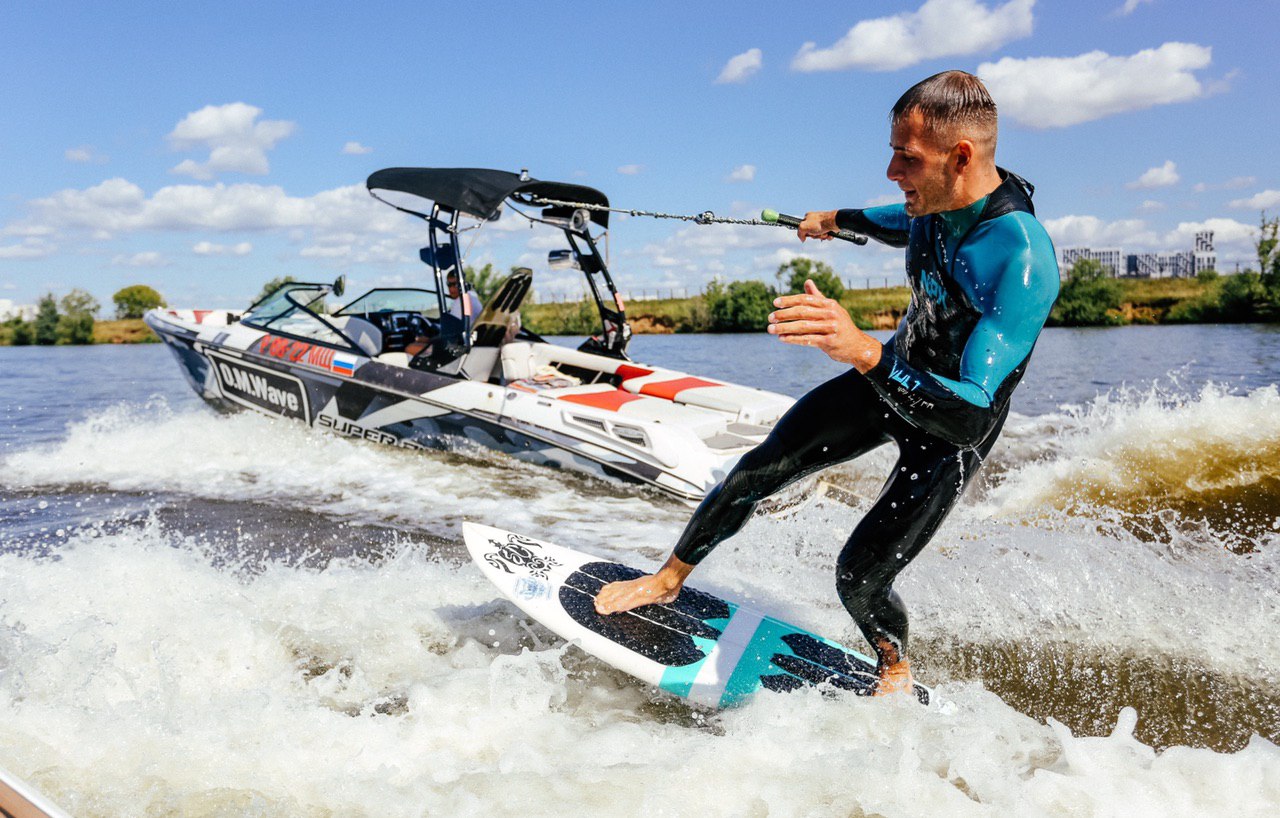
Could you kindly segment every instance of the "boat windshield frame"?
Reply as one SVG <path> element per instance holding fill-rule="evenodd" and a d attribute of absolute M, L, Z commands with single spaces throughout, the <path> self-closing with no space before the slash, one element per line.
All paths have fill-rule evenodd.
<path fill-rule="evenodd" d="M 384 312 L 417 312 L 427 317 L 438 318 L 440 314 L 439 291 L 424 288 L 400 287 L 377 287 L 369 290 L 359 296 L 333 313 L 334 317 Z M 377 309 L 351 309 L 357 306 L 367 298 L 381 292 L 404 292 L 421 293 L 429 297 L 424 303 L 429 300 L 430 304 L 427 309 L 415 309 L 408 306 L 381 306 Z"/>
<path fill-rule="evenodd" d="M 240 324 L 275 335 L 288 337 L 361 355 L 366 355 L 353 340 L 310 307 L 334 291 L 333 284 L 310 282 L 286 282 L 255 302 L 240 318 Z M 306 320 L 313 322 L 332 337 L 322 337 L 301 333 L 275 324 L 300 314 Z M 275 306 L 273 302 L 278 298 L 289 305 L 287 309 L 260 319 L 254 314 L 265 305 Z M 316 296 L 304 301 L 294 296 L 297 291 L 316 292 Z"/>

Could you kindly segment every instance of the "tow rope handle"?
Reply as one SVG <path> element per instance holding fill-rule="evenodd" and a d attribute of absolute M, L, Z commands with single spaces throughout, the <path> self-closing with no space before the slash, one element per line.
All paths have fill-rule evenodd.
<path fill-rule="evenodd" d="M 764 209 L 761 214 L 761 220 L 767 223 L 781 225 L 793 229 L 797 229 L 801 222 L 800 218 L 780 213 L 771 209 Z M 840 230 L 829 235 L 833 237 L 859 245 L 865 245 L 868 241 L 868 237 L 845 230 Z"/>

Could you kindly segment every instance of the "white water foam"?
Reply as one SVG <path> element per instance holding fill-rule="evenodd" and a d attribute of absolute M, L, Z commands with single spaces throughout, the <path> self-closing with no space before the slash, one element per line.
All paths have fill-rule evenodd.
<path fill-rule="evenodd" d="M 1274 387 L 1237 397 L 1207 389 L 1196 401 L 1169 406 L 1150 397 L 1119 396 L 1057 418 L 1013 418 L 1000 484 L 957 508 L 930 544 L 895 583 L 910 604 L 914 635 L 947 641 L 1070 643 L 1084 650 L 1183 658 L 1264 681 L 1280 679 L 1280 634 L 1274 629 L 1279 548 L 1267 546 L 1246 558 L 1200 540 L 1146 543 L 1109 522 L 1105 507 L 1084 518 L 1044 513 L 1053 489 L 1114 446 L 1145 452 L 1156 439 L 1197 434 L 1208 424 L 1221 440 L 1252 427 L 1254 438 L 1266 441 L 1277 416 Z M 6 483 L 36 487 L 86 483 L 121 491 L 162 491 L 220 500 L 252 500 L 323 513 L 351 523 L 388 522 L 456 541 L 463 518 L 505 527 L 651 570 L 663 559 L 687 518 L 688 510 L 630 486 L 577 477 L 497 456 L 411 452 L 345 439 L 253 414 L 221 416 L 202 410 L 175 412 L 156 402 L 146 407 L 113 407 L 69 427 L 65 440 L 15 453 L 3 463 Z M 757 518 L 700 565 L 695 584 L 756 604 L 779 617 L 857 646 L 862 640 L 834 594 L 834 560 L 869 500 L 856 507 L 822 501 L 779 519 Z M 892 462 L 892 446 L 840 469 L 840 479 L 870 497 Z"/>
<path fill-rule="evenodd" d="M 189 541 L 151 525 L 109 534 L 79 533 L 51 559 L 0 554 L 0 764 L 29 779 L 76 816 L 252 815 L 273 816 L 563 815 L 567 807 L 614 815 L 1271 815 L 1280 801 L 1280 749 L 1259 738 L 1234 755 L 1179 747 L 1156 753 L 1132 737 L 1133 714 L 1126 710 L 1110 737 L 1084 738 L 1022 716 L 974 684 L 942 686 L 948 709 L 922 708 L 910 701 L 765 694 L 739 710 L 703 716 L 676 707 L 530 626 L 471 567 L 446 564 L 411 545 L 383 563 L 335 562 L 320 571 L 270 564 L 250 575 L 221 569 Z"/>
<path fill-rule="evenodd" d="M 303 509 L 345 520 L 457 531 L 461 520 L 496 521 L 515 529 L 552 526 L 564 542 L 587 537 L 599 530 L 601 520 L 625 520 L 628 541 L 655 550 L 669 540 L 668 527 L 683 508 L 640 489 L 557 472 L 480 449 L 470 455 L 400 450 L 323 433 L 295 422 L 249 413 L 221 416 L 203 409 L 174 412 L 161 400 L 144 406 L 118 405 L 69 426 L 64 440 L 19 451 L 3 461 L 3 482 L 15 487 L 103 486 L 114 491 L 164 491 L 217 500 L 252 501 Z"/>

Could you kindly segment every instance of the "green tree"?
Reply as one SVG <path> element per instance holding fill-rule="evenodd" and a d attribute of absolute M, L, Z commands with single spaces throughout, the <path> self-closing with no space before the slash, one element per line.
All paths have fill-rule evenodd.
<path fill-rule="evenodd" d="M 1199 271 L 1196 275 L 1197 281 L 1202 284 L 1208 284 L 1219 279 L 1220 275 L 1215 269 L 1210 268 Z"/>
<path fill-rule="evenodd" d="M 78 288 L 72 290 L 60 300 L 61 315 L 58 319 L 56 332 L 58 344 L 90 344 L 92 340 L 95 317 L 100 308 L 99 302 L 88 292 Z"/>
<path fill-rule="evenodd" d="M 40 345 L 52 345 L 57 343 L 59 317 L 57 303 L 52 293 L 48 293 L 38 301 L 32 336 L 34 343 Z"/>
<path fill-rule="evenodd" d="M 1246 271 L 1233 275 L 1224 277 L 1219 291 L 1216 318 L 1221 321 L 1234 322 L 1246 322 L 1258 320 L 1262 309 L 1267 299 L 1267 293 L 1260 275 L 1252 271 Z"/>
<path fill-rule="evenodd" d="M 1280 316 L 1280 217 L 1268 219 L 1265 210 L 1261 215 L 1260 233 L 1256 248 L 1259 264 L 1260 284 L 1263 290 L 1263 300 L 1272 320 Z"/>
<path fill-rule="evenodd" d="M 261 291 L 254 298 L 252 303 L 256 303 L 286 283 L 291 283 L 297 281 L 294 277 L 286 275 L 287 276 L 274 278 L 265 283 Z"/>
<path fill-rule="evenodd" d="M 803 291 L 805 281 L 811 279 L 821 292 L 828 297 L 839 301 L 845 290 L 843 283 L 830 266 L 824 262 L 801 256 L 777 267 L 776 277 L 787 293 L 798 293 Z"/>
<path fill-rule="evenodd" d="M 34 324 L 25 320 L 18 314 L 0 323 L 0 345 L 24 346 L 33 343 L 34 335 Z"/>
<path fill-rule="evenodd" d="M 162 296 L 154 289 L 147 285 L 137 284 L 123 288 L 115 293 L 112 297 L 118 319 L 139 319 L 149 310 L 159 307 L 167 306 Z"/>
<path fill-rule="evenodd" d="M 727 285 L 718 281 L 712 282 L 707 288 L 704 296 L 711 319 L 711 330 L 723 332 L 760 331 L 766 327 L 768 314 L 773 310 L 773 300 L 777 294 L 776 290 L 760 281 L 733 281 Z"/>
<path fill-rule="evenodd" d="M 489 299 L 497 290 L 506 277 L 500 275 L 491 263 L 487 263 L 481 268 L 476 268 L 469 265 L 464 266 L 463 271 L 465 279 L 469 287 L 475 290 L 482 304 L 487 303 Z"/>
<path fill-rule="evenodd" d="M 1081 259 L 1071 268 L 1067 281 L 1063 284 L 1050 317 L 1051 323 L 1062 326 L 1094 326 L 1115 325 L 1123 323 L 1123 318 L 1114 312 L 1120 308 L 1123 291 L 1121 283 L 1110 277 L 1106 269 L 1097 261 L 1090 259 Z"/>

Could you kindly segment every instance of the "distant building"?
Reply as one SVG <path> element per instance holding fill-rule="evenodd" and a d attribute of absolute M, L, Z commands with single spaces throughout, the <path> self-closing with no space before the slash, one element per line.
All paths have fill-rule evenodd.
<path fill-rule="evenodd" d="M 1062 259 L 1061 270 L 1064 277 L 1068 274 L 1072 266 L 1081 259 L 1090 259 L 1098 262 L 1114 276 L 1124 276 L 1150 278 L 1165 278 L 1192 277 L 1206 269 L 1216 269 L 1217 259 L 1213 241 L 1214 231 L 1201 231 L 1195 234 L 1194 249 L 1186 251 L 1130 254 L 1126 256 L 1119 248 L 1107 248 L 1097 249 L 1086 247 L 1064 248 L 1061 252 Z"/>
<path fill-rule="evenodd" d="M 1114 277 L 1122 274 L 1124 267 L 1124 258 L 1123 251 L 1119 248 L 1105 248 L 1097 249 L 1086 247 L 1065 248 L 1061 251 L 1062 261 L 1060 268 L 1061 275 L 1065 277 L 1077 262 L 1083 260 L 1092 260 L 1097 262 Z"/>
<path fill-rule="evenodd" d="M 1195 247 L 1193 257 L 1193 274 L 1197 274 L 1204 270 L 1216 269 L 1217 259 L 1213 241 L 1214 237 L 1213 231 L 1199 231 L 1195 237 Z"/>

